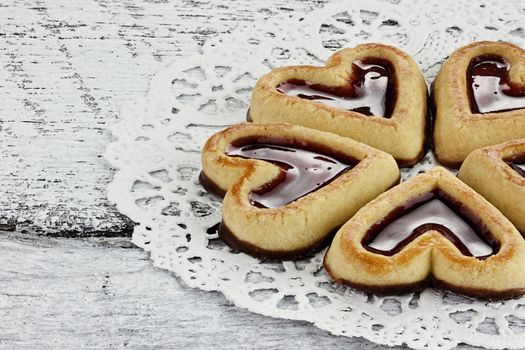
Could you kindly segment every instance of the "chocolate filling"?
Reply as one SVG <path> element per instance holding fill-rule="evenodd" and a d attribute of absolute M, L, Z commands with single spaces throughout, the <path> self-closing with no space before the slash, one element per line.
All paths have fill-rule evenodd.
<path fill-rule="evenodd" d="M 207 191 L 222 198 L 225 196 L 227 191 L 221 188 L 211 179 L 206 175 L 204 171 L 201 171 L 199 175 L 199 181 L 200 183 L 205 189 Z"/>
<path fill-rule="evenodd" d="M 367 250 L 375 253 L 390 256 L 399 252 L 407 245 L 415 239 L 430 230 L 436 230 L 453 243 L 462 254 L 482 259 L 497 253 L 499 249 L 499 243 L 489 231 L 480 218 L 462 204 L 441 190 L 436 190 L 410 200 L 404 205 L 393 210 L 385 219 L 371 227 L 361 242 Z"/>
<path fill-rule="evenodd" d="M 524 177 L 525 177 L 525 154 L 521 154 L 523 155 L 518 155 L 504 160 L 508 165 L 520 175 Z"/>
<path fill-rule="evenodd" d="M 220 224 L 218 232 L 220 239 L 233 249 L 237 250 L 266 261 L 281 260 L 298 260 L 309 256 L 319 251 L 330 244 L 330 243 L 340 227 L 337 227 L 327 232 L 325 236 L 321 237 L 319 241 L 312 243 L 311 245 L 293 250 L 267 250 L 259 247 L 251 243 L 241 240 L 228 228 L 223 220 Z"/>
<path fill-rule="evenodd" d="M 336 154 L 328 149 L 319 145 L 308 144 L 291 140 L 281 140 L 258 137 L 260 138 L 248 138 L 237 140 L 228 146 L 225 153 L 230 156 L 236 156 L 244 158 L 264 160 L 276 165 L 280 168 L 281 172 L 276 178 L 251 192 L 249 198 L 252 205 L 262 208 L 275 208 L 280 207 L 319 189 L 328 184 L 336 178 L 353 167 L 358 162 L 340 154 Z"/>
<path fill-rule="evenodd" d="M 509 162 L 507 163 L 518 173 L 522 176 L 525 177 L 525 164 L 521 164 Z"/>
<path fill-rule="evenodd" d="M 525 107 L 525 85 L 519 85 L 510 81 L 509 75 L 509 71 L 511 67 L 510 63 L 501 56 L 493 55 L 478 56 L 471 60 L 467 73 L 467 81 L 471 110 L 474 113 L 503 112 L 523 108 Z"/>
<path fill-rule="evenodd" d="M 397 84 L 393 66 L 388 60 L 370 57 L 355 61 L 352 65 L 352 73 L 347 85 L 339 86 L 328 86 L 296 79 L 287 81 L 276 87 L 278 91 L 287 95 L 294 96 L 304 99 L 310 100 L 333 107 L 357 112 L 369 116 L 375 116 L 387 118 L 391 117 L 396 101 L 396 88 Z"/>
<path fill-rule="evenodd" d="M 404 294 L 423 290 L 427 287 L 431 286 L 452 291 L 457 293 L 466 295 L 477 298 L 487 299 L 493 301 L 509 299 L 521 296 L 525 293 L 525 288 L 516 288 L 503 291 L 499 291 L 479 288 L 468 288 L 461 286 L 451 284 L 437 279 L 431 275 L 421 281 L 405 284 L 383 285 L 363 284 L 354 282 L 344 279 L 334 277 L 329 265 L 325 261 L 324 265 L 329 275 L 332 276 L 337 283 L 344 284 L 363 291 L 380 295 Z"/>

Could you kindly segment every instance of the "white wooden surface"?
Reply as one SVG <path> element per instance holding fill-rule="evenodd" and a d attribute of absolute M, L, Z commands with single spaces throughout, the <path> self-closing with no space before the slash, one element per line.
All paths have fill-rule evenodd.
<path fill-rule="evenodd" d="M 324 0 L 217 1 L 113 0 L 47 0 L 33 1 L 10 0 L 0 2 L 0 184 L 2 190 L 0 198 L 0 349 L 91 348 L 121 348 L 144 349 L 154 348 L 197 349 L 235 348 L 260 349 L 318 348 L 341 349 L 385 348 L 361 339 L 335 337 L 308 324 L 259 316 L 233 306 L 221 295 L 187 288 L 171 274 L 153 268 L 146 254 L 128 243 L 133 224 L 107 203 L 105 189 L 114 172 L 101 156 L 111 137 L 106 128 L 116 117 L 119 104 L 144 93 L 153 74 L 160 68 L 179 57 L 194 54 L 208 37 L 231 30 L 237 23 L 288 11 L 307 12 L 323 5 Z"/>
<path fill-rule="evenodd" d="M 0 271 L 0 348 L 7 349 L 254 349 L 391 349 L 360 338 L 337 337 L 304 322 L 275 319 L 251 313 L 230 304 L 221 294 L 190 289 L 182 284 L 175 276 L 152 267 L 146 253 L 133 247 L 126 238 L 95 238 L 69 239 L 50 237 L 39 237 L 12 233 L 0 235 L 0 253 L 2 264 Z M 463 345 L 460 349 L 472 349 Z"/>
<path fill-rule="evenodd" d="M 107 204 L 105 189 L 112 177 L 112 170 L 102 156 L 111 135 L 105 128 L 114 120 L 121 104 L 145 93 L 152 75 L 159 69 L 180 57 L 195 54 L 206 38 L 232 30 L 239 22 L 263 18 L 282 11 L 306 12 L 322 5 L 322 1 L 276 0 L 243 1 L 232 3 L 226 0 L 213 1 L 113 0 L 42 0 L 38 1 L 4 0 L 0 2 L 0 160 L 0 188 L 4 189 L 0 201 L 0 223 L 7 227 L 63 236 L 131 234 L 132 224 Z"/>

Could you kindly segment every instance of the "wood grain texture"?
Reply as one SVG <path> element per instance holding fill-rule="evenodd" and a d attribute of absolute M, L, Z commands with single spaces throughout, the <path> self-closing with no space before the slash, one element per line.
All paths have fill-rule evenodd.
<path fill-rule="evenodd" d="M 133 224 L 106 202 L 106 187 L 113 177 L 113 170 L 101 156 L 112 137 L 106 128 L 116 117 L 120 104 L 144 94 L 154 73 L 179 57 L 196 54 L 207 38 L 230 31 L 240 22 L 263 18 L 282 12 L 306 13 L 322 5 L 323 1 L 309 0 L 231 1 L 223 0 L 212 1 L 114 0 L 50 0 L 32 1 L 12 0 L 0 3 L 0 151 L 0 187 L 3 191 L 0 197 L 0 228 L 64 236 L 90 235 L 99 236 L 130 235 Z"/>
<path fill-rule="evenodd" d="M 0 274 L 0 349 L 237 349 L 396 349 L 375 344 L 362 338 L 336 337 L 305 322 L 276 319 L 254 314 L 234 306 L 219 293 L 190 289 L 169 273 L 152 267 L 147 254 L 134 246 L 125 238 L 103 238 L 67 239 L 11 233 L 0 235 L 0 255 L 3 261 Z M 458 349 L 472 349 L 466 345 Z"/>
<path fill-rule="evenodd" d="M 149 0 L 9 0 L 0 2 L 0 187 L 0 253 L 2 265 L 0 275 L 0 349 L 239 349 L 315 349 L 391 349 L 360 338 L 335 337 L 307 323 L 263 317 L 235 307 L 220 294 L 187 288 L 170 273 L 153 268 L 146 253 L 132 245 L 127 238 L 101 237 L 129 235 L 134 224 L 115 210 L 106 200 L 106 186 L 111 181 L 114 171 L 101 156 L 112 137 L 106 128 L 116 117 L 120 104 L 144 94 L 154 73 L 177 58 L 197 53 L 207 38 L 230 31 L 240 22 L 251 21 L 283 12 L 306 13 L 323 5 L 325 0 L 185 1 Z M 65 237 L 98 236 L 72 239 Z M 46 237 L 41 234 L 63 238 Z"/>

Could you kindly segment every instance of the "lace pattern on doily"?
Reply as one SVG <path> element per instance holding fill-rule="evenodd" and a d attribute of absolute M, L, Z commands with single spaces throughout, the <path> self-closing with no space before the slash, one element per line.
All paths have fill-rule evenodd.
<path fill-rule="evenodd" d="M 277 263 L 262 262 L 230 249 L 217 238 L 217 226 L 221 218 L 221 201 L 209 194 L 199 185 L 200 151 L 207 137 L 227 126 L 244 120 L 252 88 L 257 78 L 273 67 L 296 64 L 322 64 L 332 51 L 366 42 L 380 42 L 394 45 L 411 54 L 423 70 L 428 83 L 432 81 L 445 57 L 456 48 L 476 40 L 506 40 L 525 47 L 525 34 L 520 24 L 523 10 L 513 4 L 494 1 L 471 1 L 464 4 L 449 0 L 427 5 L 425 1 L 393 1 L 391 3 L 368 1 L 350 6 L 345 2 L 338 2 L 303 17 L 289 14 L 278 15 L 259 22 L 242 24 L 231 33 L 213 38 L 205 44 L 200 55 L 177 61 L 153 77 L 147 97 L 139 98 L 122 109 L 119 122 L 111 128 L 116 140 L 107 148 L 106 157 L 118 170 L 109 189 L 109 197 L 122 212 L 138 223 L 133 234 L 133 242 L 148 251 L 156 266 L 176 273 L 191 287 L 220 291 L 237 305 L 263 315 L 308 321 L 337 335 L 361 336 L 378 343 L 390 345 L 406 344 L 414 348 L 451 348 L 461 343 L 498 348 L 516 348 L 525 343 L 525 298 L 495 303 L 485 302 L 443 291 L 431 289 L 409 295 L 382 297 L 367 294 L 333 283 L 322 268 L 323 251 L 306 260 Z M 403 179 L 424 171 L 436 163 L 429 153 L 417 166 L 402 171 Z"/>

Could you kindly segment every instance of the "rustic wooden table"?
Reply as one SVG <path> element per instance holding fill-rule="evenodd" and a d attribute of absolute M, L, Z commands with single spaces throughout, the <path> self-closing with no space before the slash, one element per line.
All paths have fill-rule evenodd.
<path fill-rule="evenodd" d="M 274 319 L 253 314 L 233 306 L 220 294 L 190 289 L 169 273 L 153 268 L 147 254 L 133 246 L 128 239 L 134 224 L 107 203 L 106 188 L 114 173 L 102 155 L 111 137 L 106 127 L 115 120 L 119 104 L 144 93 L 153 74 L 171 61 L 197 52 L 207 38 L 231 30 L 241 21 L 249 21 L 281 12 L 308 12 L 323 5 L 324 0 L 260 0 L 235 3 L 225 0 L 212 1 L 114 0 L 49 0 L 32 1 L 9 0 L 0 2 L 0 153 L 2 161 L 0 172 L 0 247 L 2 267 L 0 271 L 0 348 L 166 348 L 189 349 L 222 348 L 287 348 L 372 349 L 387 348 L 359 338 L 336 337 L 303 322 Z"/>

